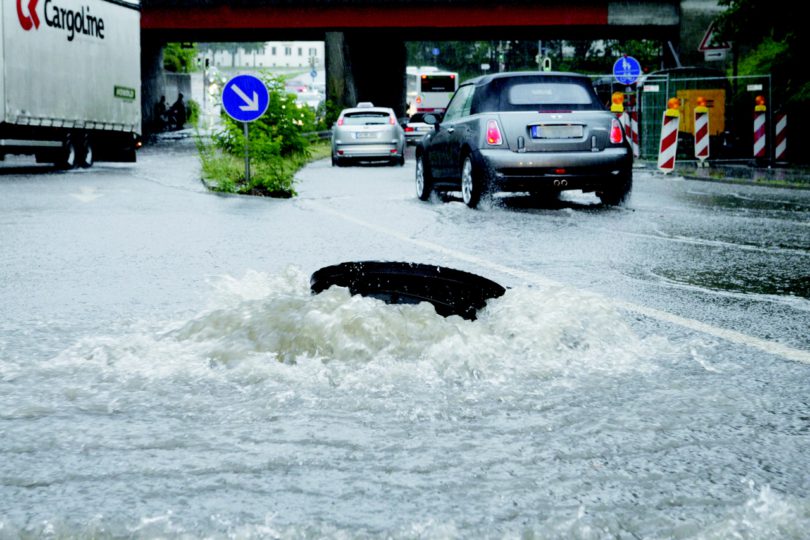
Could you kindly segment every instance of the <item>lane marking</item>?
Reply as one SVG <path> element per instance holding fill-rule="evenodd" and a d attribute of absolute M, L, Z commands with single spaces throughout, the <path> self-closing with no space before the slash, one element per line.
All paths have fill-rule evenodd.
<path fill-rule="evenodd" d="M 688 238 L 680 236 L 668 236 L 634 232 L 590 226 L 585 229 L 600 231 L 609 231 L 612 233 L 641 238 L 654 240 L 658 240 L 704 247 L 715 247 L 723 249 L 747 251 L 770 254 L 789 254 L 803 256 L 810 256 L 810 251 L 799 248 L 765 247 L 741 244 L 735 244 L 721 241 L 696 238 Z"/>
<path fill-rule="evenodd" d="M 608 297 L 589 291 L 584 292 L 605 299 L 615 304 L 618 308 L 709 335 L 740 345 L 746 346 L 793 361 L 810 364 L 810 352 L 752 336 L 736 331 L 718 327 L 695 320 L 683 317 L 664 311 Z M 510 267 L 428 241 L 414 238 L 382 226 L 376 225 L 327 207 L 312 200 L 307 203 L 318 210 L 368 229 L 390 236 L 407 243 L 485 268 L 545 287 L 572 287 L 563 283 L 552 280 L 533 273 Z"/>

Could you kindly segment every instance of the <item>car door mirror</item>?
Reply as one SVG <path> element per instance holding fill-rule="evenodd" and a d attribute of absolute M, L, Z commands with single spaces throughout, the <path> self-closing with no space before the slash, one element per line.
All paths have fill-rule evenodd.
<path fill-rule="evenodd" d="M 433 114 L 426 114 L 423 118 L 424 123 L 435 126 L 439 124 L 440 120 Z"/>

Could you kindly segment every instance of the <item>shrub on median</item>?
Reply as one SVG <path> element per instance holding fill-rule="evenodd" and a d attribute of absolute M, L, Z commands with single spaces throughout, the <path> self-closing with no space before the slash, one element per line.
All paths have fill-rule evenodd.
<path fill-rule="evenodd" d="M 263 72 L 261 76 L 268 89 L 269 99 L 268 109 L 264 115 L 249 125 L 248 150 L 250 161 L 250 181 L 246 182 L 244 162 L 245 141 L 243 124 L 223 114 L 222 128 L 213 134 L 210 144 L 197 137 L 197 143 L 202 165 L 204 181 L 209 188 L 216 191 L 280 197 L 290 197 L 296 195 L 294 187 L 294 175 L 311 157 L 311 142 L 305 134 L 316 130 L 315 111 L 305 106 L 299 106 L 296 102 L 295 95 L 287 93 L 283 78 Z"/>

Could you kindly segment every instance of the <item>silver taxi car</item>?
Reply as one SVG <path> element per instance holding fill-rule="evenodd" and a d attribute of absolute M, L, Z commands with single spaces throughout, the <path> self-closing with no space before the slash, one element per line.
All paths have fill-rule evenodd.
<path fill-rule="evenodd" d="M 377 107 L 370 103 L 359 103 L 357 107 L 345 109 L 341 112 L 332 130 L 332 166 L 342 166 L 351 162 L 366 161 L 387 161 L 391 164 L 404 165 L 406 144 L 404 130 L 397 120 L 393 108 Z"/>

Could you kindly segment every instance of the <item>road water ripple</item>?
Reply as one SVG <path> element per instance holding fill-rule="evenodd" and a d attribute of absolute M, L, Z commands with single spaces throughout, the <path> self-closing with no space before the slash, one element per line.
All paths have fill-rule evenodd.
<path fill-rule="evenodd" d="M 476 322 L 438 316 L 428 304 L 392 306 L 336 288 L 311 296 L 306 274 L 295 266 L 277 274 L 249 272 L 240 278 L 221 276 L 205 294 L 208 303 L 197 314 L 171 321 L 139 321 L 67 344 L 56 356 L 37 360 L 18 356 L 0 361 L 0 537 L 195 538 L 805 538 L 810 526 L 809 436 L 806 365 L 760 356 L 755 365 L 696 337 L 674 343 L 657 334 L 638 335 L 628 317 L 606 299 L 560 285 L 514 287 L 484 308 Z"/>

